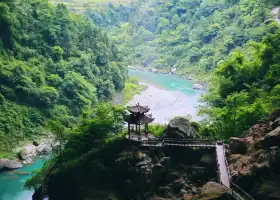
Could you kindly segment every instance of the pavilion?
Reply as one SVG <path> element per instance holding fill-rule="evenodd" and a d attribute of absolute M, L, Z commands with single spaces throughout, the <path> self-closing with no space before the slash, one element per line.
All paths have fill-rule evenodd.
<path fill-rule="evenodd" d="M 129 140 L 131 136 L 131 125 L 135 125 L 135 132 L 140 138 L 141 136 L 141 125 L 144 125 L 145 127 L 144 131 L 147 137 L 148 131 L 148 124 L 152 122 L 154 119 L 153 117 L 152 119 L 152 114 L 145 114 L 151 109 L 147 107 L 149 106 L 142 106 L 138 103 L 137 105 L 128 107 L 128 111 L 131 113 L 126 117 L 125 121 L 128 123 L 128 128 Z"/>

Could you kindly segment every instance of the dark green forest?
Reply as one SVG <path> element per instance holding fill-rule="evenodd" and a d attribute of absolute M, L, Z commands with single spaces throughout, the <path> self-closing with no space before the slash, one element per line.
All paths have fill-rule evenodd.
<path fill-rule="evenodd" d="M 274 5 L 273 1 L 251 0 L 230 1 L 226 0 L 219 1 L 213 0 L 175 0 L 169 1 L 159 0 L 138 0 L 124 6 L 119 6 L 110 4 L 106 10 L 99 11 L 87 9 L 84 13 L 95 23 L 110 30 L 110 34 L 124 54 L 127 62 L 140 68 L 155 68 L 163 72 L 169 72 L 170 68 L 174 66 L 178 69 L 177 73 L 183 75 L 193 74 L 198 77 L 203 77 L 216 67 L 217 63 L 221 60 L 225 60 L 230 51 L 243 45 L 250 40 L 260 42 L 266 34 L 273 31 L 276 24 L 273 19 L 271 11 Z"/>
<path fill-rule="evenodd" d="M 55 7 L 49 4 L 47 0 L 26 0 L 22 1 L 10 0 L 1 0 L 0 5 L 0 119 L 0 154 L 8 151 L 17 145 L 17 142 L 26 139 L 32 139 L 37 135 L 43 133 L 50 121 L 54 120 L 59 122 L 68 129 L 75 126 L 81 114 L 90 110 L 99 102 L 110 101 L 113 97 L 116 89 L 122 89 L 127 71 L 117 48 L 103 31 L 99 30 L 93 23 L 82 16 L 78 16 L 72 13 L 62 3 Z"/>
<path fill-rule="evenodd" d="M 206 114 L 206 119 L 203 124 L 207 127 L 205 134 L 215 133 L 217 137 L 226 139 L 232 136 L 242 136 L 251 126 L 264 119 L 273 111 L 280 107 L 280 102 L 280 65 L 279 67 L 280 59 L 280 31 L 278 27 L 273 32 L 268 34 L 260 43 L 254 42 L 249 42 L 241 49 L 237 49 L 231 52 L 228 58 L 224 61 L 219 62 L 213 74 L 209 93 L 204 96 L 204 100 L 207 104 L 199 111 L 203 114 Z"/>

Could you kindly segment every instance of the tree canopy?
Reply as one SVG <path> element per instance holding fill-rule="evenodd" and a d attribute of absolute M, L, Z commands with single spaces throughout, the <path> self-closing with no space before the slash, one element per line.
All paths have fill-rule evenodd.
<path fill-rule="evenodd" d="M 178 73 L 185 74 L 193 73 L 198 74 L 205 74 L 215 68 L 219 61 L 225 59 L 232 50 L 243 45 L 250 40 L 260 42 L 267 32 L 272 32 L 275 28 L 276 24 L 273 20 L 271 12 L 272 2 L 267 2 L 263 0 L 256 0 L 232 1 L 224 0 L 220 1 L 212 0 L 179 0 L 167 1 L 145 0 L 138 0 L 125 5 L 112 5 L 100 11 L 93 9 L 88 9 L 85 13 L 91 20 L 100 26 L 109 29 L 113 39 L 119 46 L 126 58 L 127 62 L 132 65 L 138 65 L 141 67 L 156 68 L 162 71 L 169 71 L 171 67 L 176 66 L 178 70 Z"/>
<path fill-rule="evenodd" d="M 101 30 L 93 23 L 82 16 L 75 15 L 68 10 L 64 4 L 59 4 L 55 6 L 50 5 L 47 0 L 24 0 L 22 1 L 0 1 L 0 8 L 0 100 L 0 139 L 0 152 L 8 150 L 26 137 L 36 135 L 36 127 L 44 127 L 48 120 L 55 118 L 70 129 L 75 123 L 66 122 L 69 120 L 73 122 L 77 121 L 84 110 L 92 109 L 96 103 L 111 100 L 115 91 L 123 88 L 126 74 L 126 69 L 119 51 L 114 43 L 110 40 L 105 32 Z"/>

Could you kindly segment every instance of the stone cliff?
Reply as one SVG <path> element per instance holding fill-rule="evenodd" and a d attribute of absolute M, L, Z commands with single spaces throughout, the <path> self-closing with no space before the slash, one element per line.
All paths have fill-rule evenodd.
<path fill-rule="evenodd" d="M 141 147 L 132 141 L 124 139 L 120 139 L 112 142 L 99 151 L 95 152 L 90 152 L 77 163 L 62 172 L 51 174 L 48 191 L 50 199 L 54 200 L 69 199 L 67 200 L 91 199 L 102 200 L 100 199 L 139 200 L 150 200 L 185 199 L 197 194 L 202 190 L 202 186 L 212 179 L 216 178 L 216 171 L 215 154 L 214 150 L 204 149 L 194 149 L 175 147 L 153 148 Z M 170 123 L 165 132 L 165 134 L 174 136 L 191 138 L 197 137 L 195 130 L 186 119 L 182 119 L 178 118 Z"/>
<path fill-rule="evenodd" d="M 229 156 L 230 169 L 233 181 L 250 194 L 257 200 L 280 200 L 280 125 L 280 109 L 272 113 L 267 120 L 255 125 L 250 128 L 246 137 L 242 138 L 230 138 L 229 148 L 230 158 Z"/>

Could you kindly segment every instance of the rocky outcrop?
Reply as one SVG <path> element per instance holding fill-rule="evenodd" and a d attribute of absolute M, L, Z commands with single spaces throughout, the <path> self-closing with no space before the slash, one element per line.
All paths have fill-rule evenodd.
<path fill-rule="evenodd" d="M 21 162 L 17 160 L 1 159 L 0 160 L 0 170 L 5 169 L 14 169 L 21 168 L 22 166 Z"/>
<path fill-rule="evenodd" d="M 177 117 L 171 120 L 170 121 L 167 127 L 164 131 L 163 137 L 173 138 L 180 139 L 193 139 L 198 137 L 196 130 L 192 127 L 190 122 L 188 119 L 181 117 Z"/>
<path fill-rule="evenodd" d="M 41 143 L 36 149 L 37 155 L 45 155 L 49 154 L 52 150 L 52 148 L 51 144 Z"/>
<path fill-rule="evenodd" d="M 27 145 L 29 146 L 25 146 L 24 148 L 20 150 L 19 155 L 20 158 L 23 162 L 23 164 L 27 164 L 32 163 L 33 160 L 36 155 L 36 146 L 32 145 Z"/>
<path fill-rule="evenodd" d="M 243 138 L 231 138 L 229 147 L 231 154 L 229 158 L 229 166 L 233 180 L 243 189 L 252 195 L 257 200 L 266 200 L 279 199 L 280 183 L 280 129 L 279 123 L 280 113 L 280 109 L 273 112 L 266 121 L 255 125 L 250 128 L 247 137 Z"/>
<path fill-rule="evenodd" d="M 229 148 L 231 153 L 234 154 L 245 154 L 247 152 L 249 145 L 248 139 L 247 141 L 246 138 L 241 138 L 231 137 L 229 141 Z"/>
<path fill-rule="evenodd" d="M 193 89 L 197 90 L 201 90 L 205 89 L 205 86 L 202 84 L 193 84 Z"/>
<path fill-rule="evenodd" d="M 41 139 L 40 141 L 33 141 L 33 143 L 25 146 L 24 147 L 19 149 L 17 154 L 22 161 L 23 164 L 28 164 L 32 163 L 35 157 L 38 156 L 45 155 L 49 154 L 52 150 L 52 147 L 58 145 L 54 143 L 54 139 L 52 135 L 49 136 L 49 137 Z"/>
<path fill-rule="evenodd" d="M 49 154 L 52 150 L 52 148 L 51 143 L 41 142 L 38 146 L 34 146 L 33 144 L 26 146 L 20 150 L 18 154 L 20 159 L 21 159 L 23 164 L 28 164 L 32 163 L 34 159 L 36 156 L 45 155 Z"/>
<path fill-rule="evenodd" d="M 49 184 L 50 197 L 55 200 L 58 199 L 70 199 L 75 194 L 80 193 L 84 194 L 84 198 L 93 199 L 92 195 L 83 190 L 81 192 L 79 188 L 87 188 L 90 181 L 91 187 L 86 190 L 111 191 L 118 190 L 118 199 L 122 200 L 133 199 L 141 200 L 170 199 L 182 199 L 186 195 L 197 195 L 200 191 L 200 187 L 209 180 L 216 176 L 215 163 L 201 163 L 204 151 L 198 150 L 171 148 L 167 147 L 163 149 L 153 148 L 147 148 L 137 147 L 134 143 L 130 146 L 123 143 L 131 142 L 130 140 L 119 141 L 124 147 L 118 148 L 122 145 L 117 144 L 104 150 L 100 151 L 93 156 L 87 156 L 87 160 L 82 162 L 83 164 L 72 169 L 73 171 L 53 177 L 50 186 Z M 67 191 L 67 196 L 58 196 L 63 193 L 60 191 Z M 94 199 L 107 199 L 99 197 Z M 181 156 L 179 155 L 190 155 L 188 156 Z"/>
<path fill-rule="evenodd" d="M 230 199 L 229 194 L 228 196 L 229 189 L 220 185 L 220 184 L 213 182 L 208 182 L 202 187 L 199 193 L 199 194 L 196 195 L 192 194 L 191 195 L 187 194 L 184 196 L 184 200 L 195 200 L 199 199 L 208 200 L 226 200 Z"/>
<path fill-rule="evenodd" d="M 256 142 L 255 146 L 258 148 L 266 148 L 274 146 L 279 146 L 280 144 L 280 127 L 277 127 L 276 129 L 272 131 L 267 134 L 262 138 L 257 141 Z"/>

